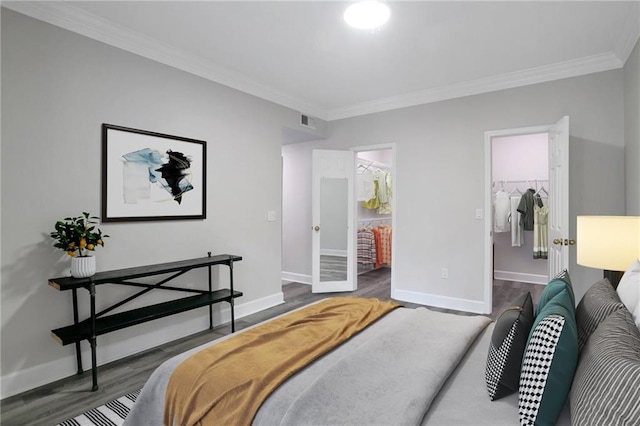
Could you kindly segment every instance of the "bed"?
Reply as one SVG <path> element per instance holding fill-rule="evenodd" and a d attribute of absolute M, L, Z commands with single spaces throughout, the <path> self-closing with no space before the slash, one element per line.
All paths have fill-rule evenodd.
<path fill-rule="evenodd" d="M 483 316 L 447 314 L 423 308 L 413 309 L 394 307 L 348 339 L 315 358 L 304 367 L 289 374 L 262 400 L 258 401 L 255 412 L 249 412 L 249 420 L 215 422 L 199 417 L 187 421 L 166 413 L 171 403 L 167 398 L 169 385 L 185 361 L 239 335 L 257 330 L 263 323 L 176 356 L 159 367 L 149 379 L 126 420 L 124 425 L 154 425 L 174 423 L 183 424 L 329 425 L 514 425 L 521 424 L 518 391 L 493 401 L 488 397 L 486 376 L 487 354 L 496 330 L 496 323 Z M 593 393 L 588 390 L 593 377 L 592 366 L 581 368 L 576 356 L 576 379 L 580 373 L 580 383 L 576 384 L 572 371 L 567 387 L 581 388 L 582 396 L 565 394 L 551 424 L 569 425 L 582 407 L 592 405 Z M 583 317 L 587 310 L 588 334 L 597 334 L 598 324 L 620 308 L 606 309 L 606 316 L 599 301 L 606 282 L 597 286 L 596 301 L 586 308 L 582 305 Z M 214 388 L 232 373 L 219 379 L 206 381 L 193 386 L 200 398 L 204 387 Z M 594 348 L 587 348 L 590 341 L 597 340 L 596 347 L 608 345 L 599 341 L 611 332 L 605 329 L 603 335 L 585 339 L 585 350 L 593 352 Z M 640 333 L 636 328 L 639 354 L 631 356 L 631 363 L 640 369 Z M 598 413 L 579 424 L 603 424 Z M 193 412 L 192 400 L 178 404 L 188 406 L 187 412 Z M 588 363 L 603 357 L 596 349 L 597 356 L 588 357 Z M 558 299 L 556 294 L 547 295 L 547 302 Z M 637 393 L 637 381 L 628 385 Z M 639 399 L 631 395 L 632 400 L 640 407 Z M 341 302 L 350 298 L 332 298 Z M 544 419 L 530 424 L 544 424 Z M 607 390 L 597 389 L 598 396 Z"/>

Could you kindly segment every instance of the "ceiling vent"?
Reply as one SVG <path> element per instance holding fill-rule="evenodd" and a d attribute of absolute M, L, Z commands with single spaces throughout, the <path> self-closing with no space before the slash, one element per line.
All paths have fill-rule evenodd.
<path fill-rule="evenodd" d="M 301 126 L 306 127 L 312 129 L 316 129 L 315 119 L 314 118 L 307 115 L 301 114 L 301 120 L 300 122 Z"/>

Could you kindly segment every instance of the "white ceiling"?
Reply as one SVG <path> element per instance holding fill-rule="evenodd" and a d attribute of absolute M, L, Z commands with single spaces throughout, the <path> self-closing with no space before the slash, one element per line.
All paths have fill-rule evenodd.
<path fill-rule="evenodd" d="M 342 20 L 343 10 L 350 2 L 334 1 L 226 1 L 149 1 L 31 2 L 2 2 L 4 6 L 93 38 L 326 120 L 331 120 L 623 67 L 640 33 L 640 2 L 592 2 L 565 1 L 529 2 L 390 1 L 391 19 L 385 27 L 375 32 L 350 29 Z"/>

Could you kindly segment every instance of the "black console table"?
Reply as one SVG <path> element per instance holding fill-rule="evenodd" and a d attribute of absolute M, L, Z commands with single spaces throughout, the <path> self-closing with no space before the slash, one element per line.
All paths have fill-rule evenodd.
<path fill-rule="evenodd" d="M 65 277 L 49 279 L 49 285 L 60 291 L 72 290 L 74 324 L 51 331 L 53 337 L 64 346 L 75 342 L 78 371 L 78 375 L 83 373 L 80 345 L 81 340 L 88 340 L 91 346 L 93 390 L 97 390 L 96 338 L 100 335 L 156 319 L 202 307 L 209 306 L 209 329 L 213 328 L 213 320 L 212 305 L 221 302 L 229 302 L 231 311 L 231 331 L 235 333 L 234 299 L 243 295 L 233 288 L 233 263 L 242 260 L 241 256 L 227 254 L 212 256 L 210 252 L 207 257 L 108 271 L 98 272 L 94 276 L 86 278 Z M 108 315 L 108 313 L 154 289 L 158 289 L 193 293 L 195 295 Z M 144 288 L 138 292 L 96 313 L 96 285 L 115 284 Z M 163 285 L 191 270 L 204 267 L 208 267 L 208 290 L 201 290 Z M 230 282 L 229 289 L 212 290 L 212 269 L 213 265 L 225 265 L 229 266 Z M 77 289 L 85 288 L 90 293 L 90 317 L 79 322 Z M 173 274 L 154 284 L 142 283 L 131 281 L 143 277 L 155 276 L 162 274 Z"/>

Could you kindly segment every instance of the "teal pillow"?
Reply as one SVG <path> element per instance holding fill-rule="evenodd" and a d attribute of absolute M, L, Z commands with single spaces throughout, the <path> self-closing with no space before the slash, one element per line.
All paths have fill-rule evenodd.
<path fill-rule="evenodd" d="M 552 291 L 556 294 L 544 304 L 534 322 L 523 360 L 519 386 L 519 411 L 521 425 L 555 425 L 566 401 L 572 382 L 578 360 L 578 341 L 573 292 L 564 282 L 564 289 L 553 283 Z"/>
<path fill-rule="evenodd" d="M 570 276 L 567 269 L 564 269 L 555 276 L 552 278 L 555 279 L 564 281 L 567 285 L 572 286 Z"/>
<path fill-rule="evenodd" d="M 571 298 L 571 304 L 575 313 L 575 296 L 572 287 L 572 285 L 568 271 L 564 270 L 548 282 L 540 296 L 536 309 L 536 317 L 548 302 L 561 292 L 566 291 Z"/>

